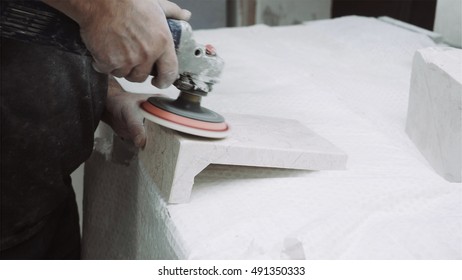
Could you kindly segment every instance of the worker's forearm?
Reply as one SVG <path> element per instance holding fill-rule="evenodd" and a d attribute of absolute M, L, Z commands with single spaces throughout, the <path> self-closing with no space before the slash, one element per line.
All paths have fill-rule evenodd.
<path fill-rule="evenodd" d="M 68 16 L 81 25 L 87 20 L 89 15 L 93 14 L 99 10 L 98 4 L 104 1 L 92 0 L 41 0 L 46 4 L 62 12 Z"/>

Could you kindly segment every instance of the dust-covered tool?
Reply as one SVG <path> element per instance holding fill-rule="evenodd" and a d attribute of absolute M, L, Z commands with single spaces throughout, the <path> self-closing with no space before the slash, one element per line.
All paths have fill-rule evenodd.
<path fill-rule="evenodd" d="M 186 21 L 176 21 L 181 27 L 181 33 L 180 40 L 176 49 L 179 65 L 179 77 L 173 84 L 181 91 L 177 99 L 171 99 L 164 97 L 152 97 L 142 104 L 143 114 L 146 119 L 175 130 L 199 136 L 211 138 L 225 138 L 229 130 L 229 127 L 222 116 L 215 112 L 201 106 L 201 99 L 211 91 L 214 84 L 217 83 L 224 66 L 223 60 L 217 55 L 216 51 L 212 45 L 202 45 L 195 42 L 191 27 Z"/>
<path fill-rule="evenodd" d="M 225 138 L 229 131 L 229 127 L 222 116 L 215 112 L 201 106 L 201 99 L 211 91 L 214 84 L 217 83 L 224 66 L 224 61 L 217 55 L 216 51 L 212 45 L 202 45 L 195 42 L 191 26 L 185 21 L 168 19 L 168 24 L 174 41 L 179 67 L 179 77 L 173 84 L 181 91 L 177 99 L 156 96 L 150 98 L 141 104 L 141 110 L 145 118 L 160 125 L 189 134 L 210 138 Z M 0 28 L 1 36 L 26 42 L 52 46 L 67 51 L 82 55 L 91 55 L 80 38 L 79 28 L 78 24 L 59 11 L 39 2 L 23 1 L 1 1 L 1 15 Z M 156 74 L 155 65 L 152 74 Z"/>

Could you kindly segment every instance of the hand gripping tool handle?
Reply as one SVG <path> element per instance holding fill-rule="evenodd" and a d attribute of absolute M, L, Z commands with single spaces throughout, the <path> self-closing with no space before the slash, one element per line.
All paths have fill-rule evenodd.
<path fill-rule="evenodd" d="M 66 15 L 55 9 L 45 4 L 38 1 L 2 1 L 0 3 L 0 33 L 2 38 L 8 38 L 24 42 L 29 43 L 51 46 L 58 48 L 59 50 L 81 55 L 91 56 L 80 36 L 80 28 L 78 24 Z M 169 19 L 167 20 L 175 46 L 175 50 L 179 48 L 180 41 L 182 33 L 182 26 L 180 21 Z M 152 73 L 155 74 L 155 66 Z"/>

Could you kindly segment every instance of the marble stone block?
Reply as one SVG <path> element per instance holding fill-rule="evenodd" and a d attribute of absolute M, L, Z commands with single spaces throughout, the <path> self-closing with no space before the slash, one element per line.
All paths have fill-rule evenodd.
<path fill-rule="evenodd" d="M 406 132 L 436 172 L 450 182 L 461 182 L 462 164 L 462 144 L 461 140 L 462 118 L 462 50 L 448 47 L 432 47 L 418 50 L 414 56 L 407 118 Z"/>
<path fill-rule="evenodd" d="M 297 121 L 259 116 L 230 114 L 224 116 L 231 127 L 230 135 L 226 139 L 214 140 L 183 134 L 160 126 L 151 122 L 147 122 L 148 141 L 144 150 L 139 153 L 140 163 L 165 196 L 168 203 L 181 203 L 188 202 L 194 182 L 194 177 L 211 164 L 216 164 L 250 166 L 308 170 L 333 170 L 346 168 L 347 155 L 325 139 L 310 130 Z"/>

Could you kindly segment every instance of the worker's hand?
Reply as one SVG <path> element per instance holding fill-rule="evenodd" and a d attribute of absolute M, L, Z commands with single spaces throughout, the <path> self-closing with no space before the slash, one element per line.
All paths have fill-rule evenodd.
<path fill-rule="evenodd" d="M 140 104 L 148 98 L 149 96 L 142 94 L 129 93 L 125 92 L 119 84 L 114 78 L 110 77 L 108 87 L 108 92 L 105 111 L 102 118 L 104 122 L 110 125 L 116 134 L 123 138 L 133 141 L 136 147 L 143 148 L 146 143 L 146 132 L 144 126 L 144 119 L 140 112 Z"/>
<path fill-rule="evenodd" d="M 178 63 L 174 47 L 173 39 L 166 20 L 167 17 L 183 20 L 188 20 L 191 14 L 170 1 L 162 0 L 84 0 L 74 1 L 44 0 L 44 1 L 65 13 L 79 23 L 82 39 L 94 58 L 94 68 L 99 72 L 111 74 L 117 77 L 123 77 L 132 82 L 144 82 L 156 64 L 157 76 L 153 79 L 152 84 L 160 89 L 170 86 L 178 76 Z"/>

